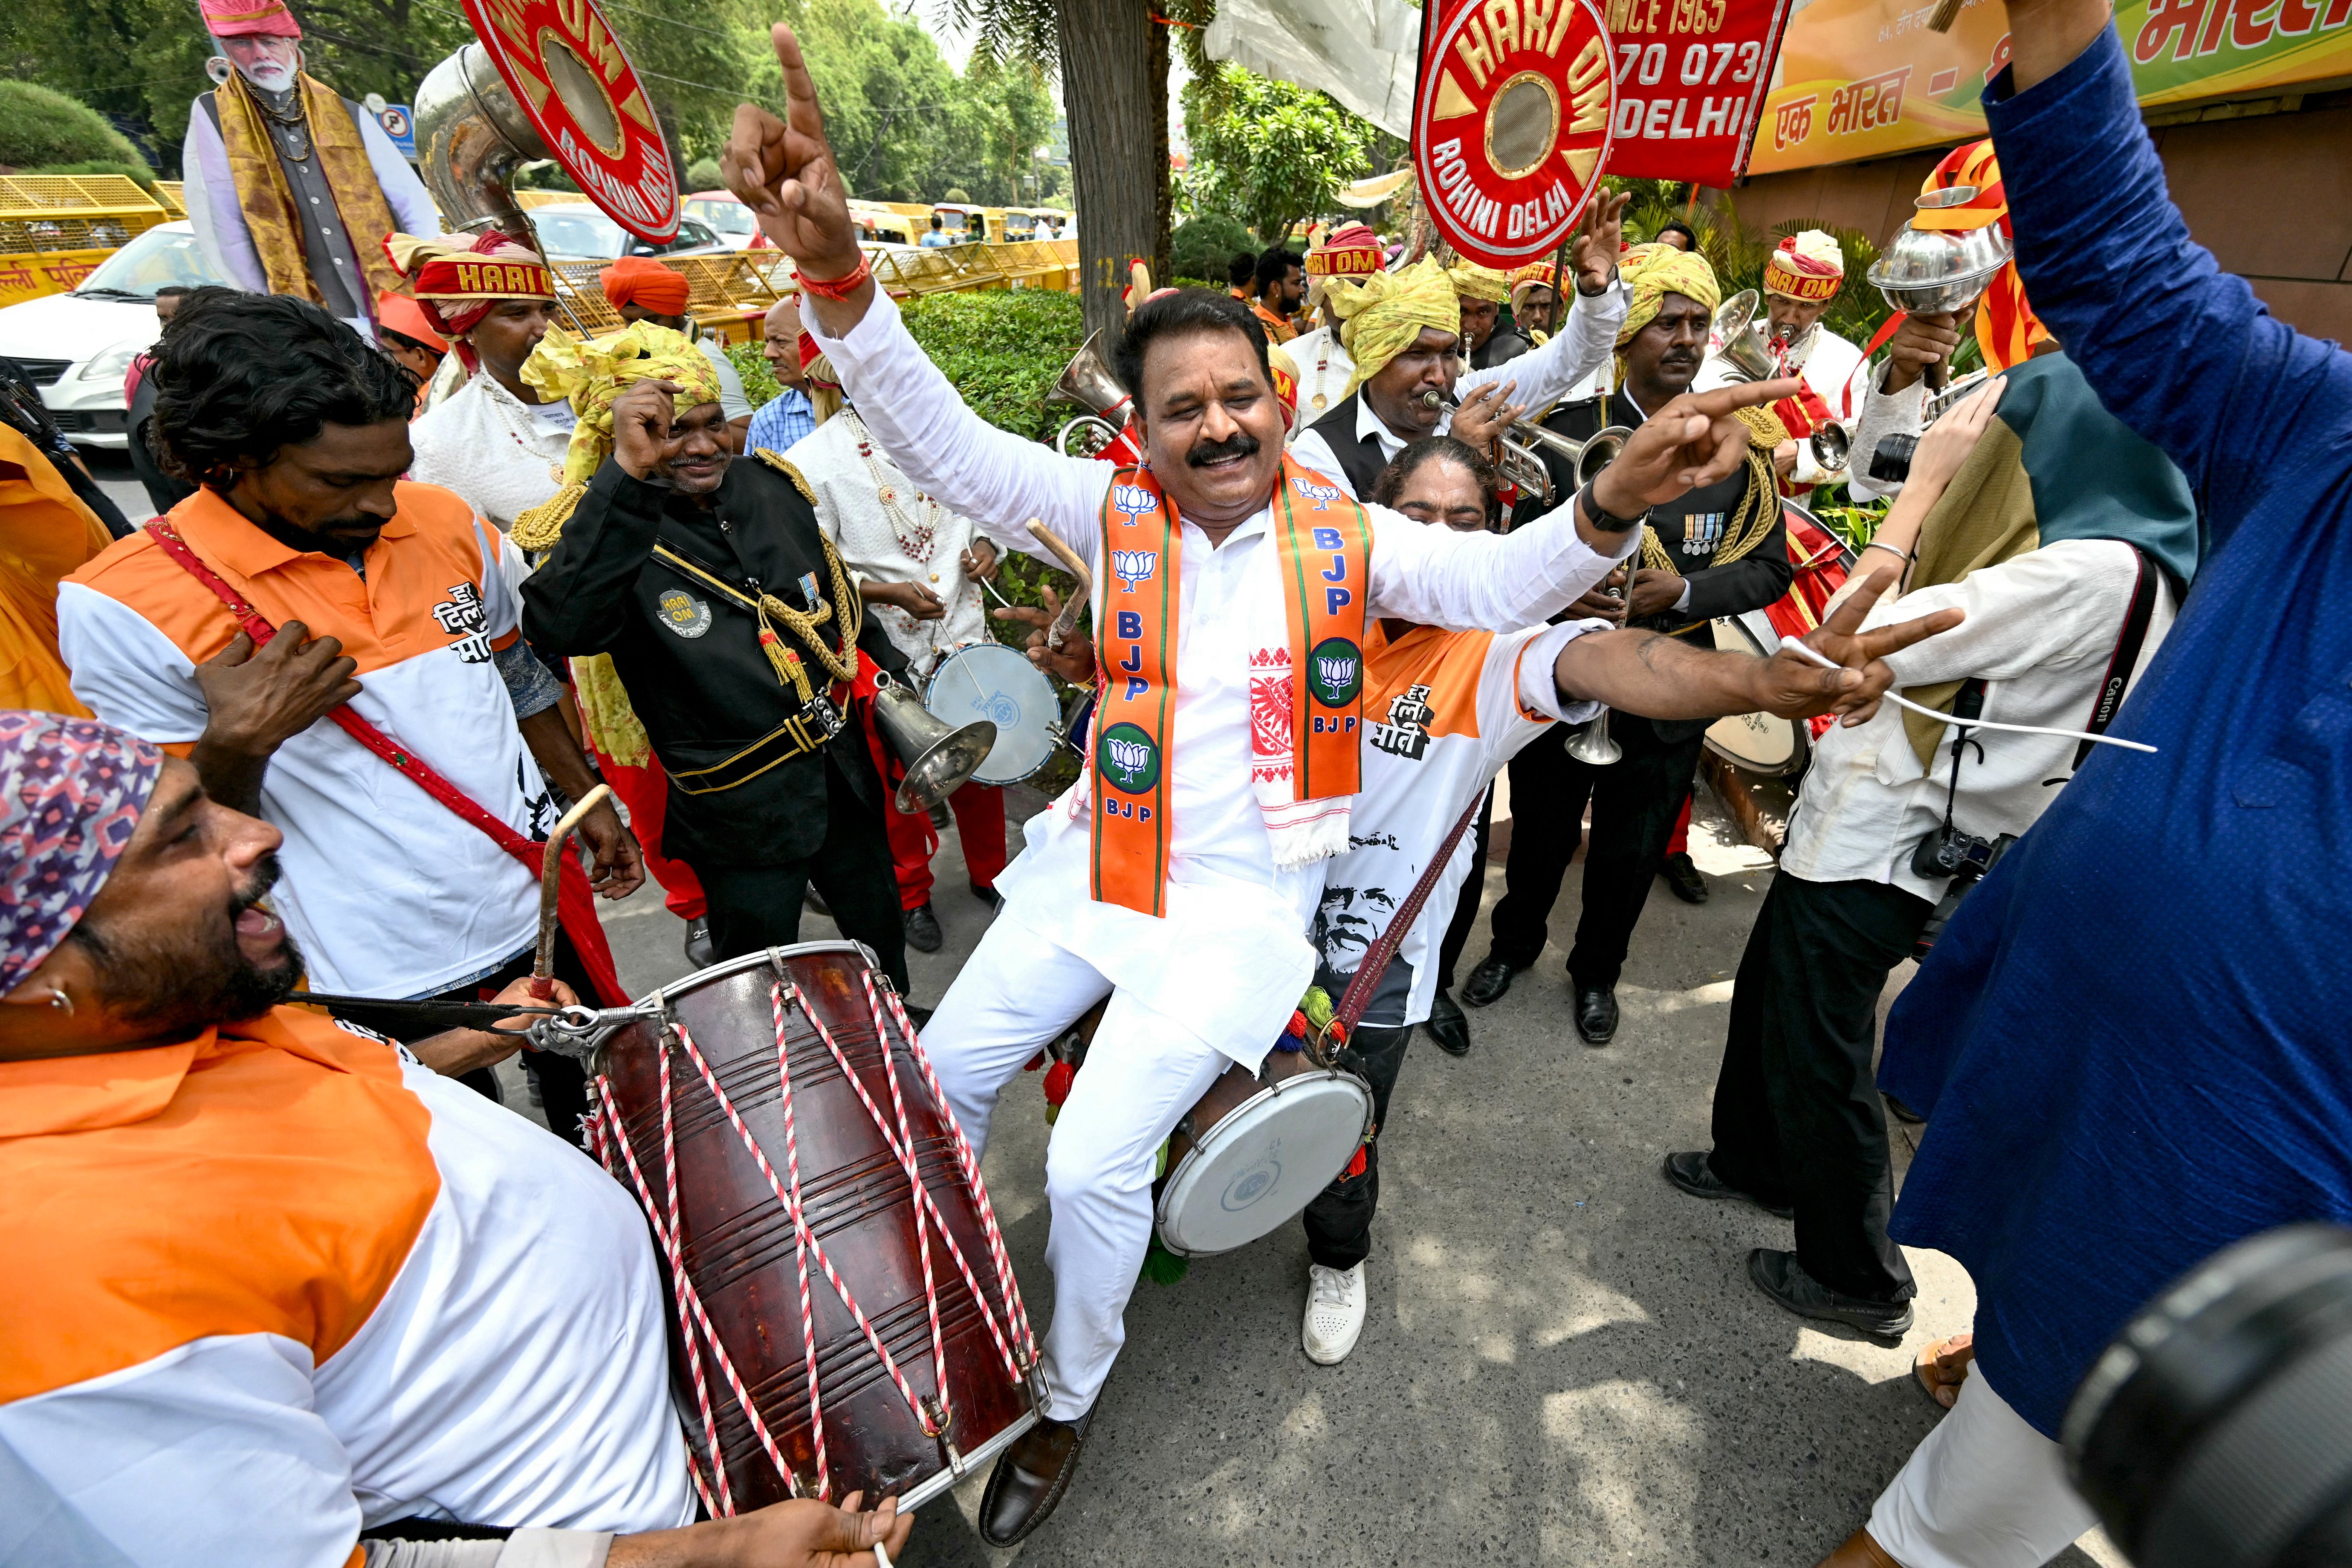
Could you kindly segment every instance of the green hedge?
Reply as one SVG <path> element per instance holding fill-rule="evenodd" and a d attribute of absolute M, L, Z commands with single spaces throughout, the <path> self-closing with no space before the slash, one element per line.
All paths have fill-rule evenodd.
<path fill-rule="evenodd" d="M 131 165 L 144 171 L 147 164 L 138 147 L 95 110 L 65 93 L 26 81 L 0 79 L 0 163 L 22 169 L 63 173 L 62 165 L 101 163 L 109 167 L 89 172 L 129 172 L 113 165 Z"/>
<path fill-rule="evenodd" d="M 1047 439 L 1069 416 L 1058 405 L 1049 409 L 1043 400 L 1084 340 L 1078 294 L 1037 288 L 916 296 L 900 302 L 908 331 L 975 412 L 995 426 L 1032 439 Z"/>

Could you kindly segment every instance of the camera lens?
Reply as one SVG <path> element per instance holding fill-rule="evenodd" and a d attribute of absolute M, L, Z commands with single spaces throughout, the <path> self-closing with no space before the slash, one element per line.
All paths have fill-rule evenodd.
<path fill-rule="evenodd" d="M 1868 473 L 1872 479 L 1888 483 L 1906 482 L 1919 437 L 1906 434 L 1895 434 L 1881 437 L 1871 458 Z"/>
<path fill-rule="evenodd" d="M 2078 1389 L 2061 1429 L 2073 1481 L 2139 1568 L 2309 1568 L 2352 1563 L 2352 1231 L 2316 1224 L 2273 1230 L 2219 1252 L 2135 1317 L 2105 1352 Z"/>

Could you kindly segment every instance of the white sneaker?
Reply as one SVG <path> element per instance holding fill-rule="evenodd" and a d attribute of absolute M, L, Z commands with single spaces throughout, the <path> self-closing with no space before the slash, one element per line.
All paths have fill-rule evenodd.
<path fill-rule="evenodd" d="M 1303 1321 L 1302 1343 L 1307 1355 L 1318 1364 L 1332 1365 L 1343 1361 L 1355 1347 L 1368 1312 L 1364 1265 L 1360 1262 L 1345 1271 L 1310 1264 L 1308 1298 Z"/>

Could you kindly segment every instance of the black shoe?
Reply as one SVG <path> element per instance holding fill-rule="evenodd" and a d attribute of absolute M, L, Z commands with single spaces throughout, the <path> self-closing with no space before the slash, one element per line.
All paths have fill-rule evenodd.
<path fill-rule="evenodd" d="M 1434 995 L 1431 1013 L 1424 1026 L 1433 1039 L 1447 1053 L 1456 1057 L 1465 1056 L 1470 1047 L 1470 1037 L 1466 1017 L 1447 991 L 1440 990 Z"/>
<path fill-rule="evenodd" d="M 1660 874 L 1664 878 L 1675 895 L 1688 904 L 1704 904 L 1708 900 L 1709 889 L 1686 852 L 1667 856 L 1662 863 Z"/>
<path fill-rule="evenodd" d="M 1596 1047 L 1607 1045 L 1612 1038 L 1620 1018 L 1620 1010 L 1612 987 L 1578 985 L 1575 992 L 1574 1016 L 1577 1031 L 1586 1044 Z"/>
<path fill-rule="evenodd" d="M 1664 1162 L 1664 1173 L 1674 1185 L 1688 1194 L 1706 1199 L 1743 1201 L 1781 1219 L 1793 1219 L 1793 1207 L 1775 1205 L 1723 1183 L 1713 1171 L 1706 1151 L 1668 1153 Z"/>
<path fill-rule="evenodd" d="M 1888 1110 L 1896 1121 L 1910 1125 L 1923 1125 L 1927 1119 L 1892 1095 L 1884 1095 L 1884 1099 Z"/>
<path fill-rule="evenodd" d="M 1812 1279 L 1800 1265 L 1793 1252 L 1758 1248 L 1748 1253 L 1748 1275 L 1760 1290 L 1785 1309 L 1800 1316 L 1847 1324 L 1873 1338 L 1897 1342 L 1913 1325 L 1913 1309 L 1908 1301 L 1889 1303 L 1848 1296 L 1832 1290 Z"/>
<path fill-rule="evenodd" d="M 992 911 L 1000 911 L 1003 908 L 1005 900 L 992 888 L 984 888 L 975 885 L 971 885 L 970 889 L 973 896 L 990 907 Z"/>
<path fill-rule="evenodd" d="M 927 953 L 938 952 L 941 948 L 944 941 L 943 933 L 929 901 L 904 913 L 903 920 L 904 937 L 907 945 L 916 951 Z"/>
<path fill-rule="evenodd" d="M 928 815 L 935 829 L 942 833 L 948 830 L 950 825 L 950 810 L 943 801 L 928 807 Z"/>
<path fill-rule="evenodd" d="M 687 962 L 698 970 L 711 966 L 717 960 L 715 943 L 711 935 L 709 920 L 706 916 L 697 918 L 688 923 L 684 942 L 684 952 Z"/>
<path fill-rule="evenodd" d="M 812 881 L 804 887 L 803 904 L 804 910 L 830 918 L 832 914 L 829 905 Z"/>
<path fill-rule="evenodd" d="M 1462 990 L 1461 1003 L 1470 1006 L 1486 1006 L 1501 998 L 1509 989 L 1516 969 L 1505 960 L 1490 957 L 1474 969 Z"/>
<path fill-rule="evenodd" d="M 1007 1447 L 996 1464 L 986 1485 L 979 1511 L 979 1532 L 989 1545 L 1005 1549 L 1022 1541 L 1049 1517 L 1066 1491 L 1095 1413 L 1090 1410 L 1068 1424 L 1045 1416 Z"/>

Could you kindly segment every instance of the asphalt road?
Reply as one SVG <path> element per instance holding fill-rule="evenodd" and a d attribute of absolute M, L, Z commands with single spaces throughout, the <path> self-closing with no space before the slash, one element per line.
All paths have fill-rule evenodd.
<path fill-rule="evenodd" d="M 1193 1268 L 1174 1287 L 1140 1283 L 1127 1317 L 1129 1337 L 1071 1493 L 1048 1525 L 1012 1553 L 989 1550 L 971 1528 L 980 1481 L 924 1510 L 902 1563 L 913 1568 L 963 1564 L 1361 1567 L 1467 1562 L 1656 1565 L 1812 1564 L 1862 1522 L 1874 1498 L 1937 1418 L 1908 1374 L 1918 1346 L 1969 1326 L 1974 1296 L 1963 1270 L 1938 1253 L 1910 1254 L 1922 1290 L 1905 1345 L 1890 1350 L 1788 1316 L 1752 1289 L 1741 1266 L 1748 1247 L 1791 1246 L 1790 1226 L 1749 1208 L 1683 1197 L 1658 1173 L 1665 1152 L 1703 1147 L 1736 963 L 1771 872 L 1704 796 L 1692 846 L 1714 897 L 1694 908 L 1655 889 L 1619 991 L 1624 1019 L 1612 1046 L 1592 1050 L 1574 1037 L 1559 942 L 1494 1006 L 1473 1014 L 1473 1051 L 1454 1060 L 1417 1037 L 1391 1103 L 1364 1337 L 1345 1364 L 1318 1368 L 1298 1347 L 1307 1256 L 1296 1227 Z M 1024 1078 L 999 1111 L 984 1173 L 1034 1321 L 1049 1317 L 1043 1096 Z M 638 992 L 683 974 L 682 928 L 650 888 L 604 912 L 624 981 Z M 990 918 L 965 887 L 953 830 L 937 864 L 945 951 L 911 956 L 915 1002 L 935 1005 Z M 102 457 L 91 465 L 134 521 L 150 511 L 123 461 Z M 2096 1533 L 2056 1560 L 2074 1568 L 2125 1561 Z M 1572 873 L 1553 931 L 1570 931 L 1578 873 Z M 829 920 L 809 917 L 804 940 L 835 935 Z M 509 1103 L 525 1108 L 520 1075 L 510 1068 Z"/>

